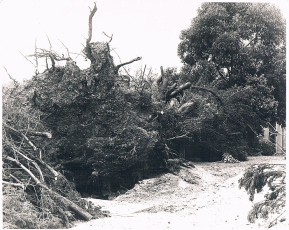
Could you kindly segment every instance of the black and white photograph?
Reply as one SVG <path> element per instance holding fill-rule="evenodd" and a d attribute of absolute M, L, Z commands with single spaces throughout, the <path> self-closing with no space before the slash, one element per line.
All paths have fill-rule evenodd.
<path fill-rule="evenodd" d="M 263 1 L 144 0 L 0 0 L 0 60 L 2 137 L 1 208 L 1 229 L 174 230 L 289 230 L 289 211 L 286 207 L 286 161 L 286 48 L 286 23 L 289 17 L 289 0 Z"/>

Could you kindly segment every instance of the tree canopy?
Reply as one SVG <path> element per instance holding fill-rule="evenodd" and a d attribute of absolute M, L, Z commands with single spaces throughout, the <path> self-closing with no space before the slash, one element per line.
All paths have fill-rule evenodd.
<path fill-rule="evenodd" d="M 181 41 L 178 48 L 178 53 L 185 66 L 183 70 L 194 72 L 195 84 L 196 80 L 200 81 L 200 77 L 196 77 L 202 73 L 207 80 L 206 84 L 214 82 L 214 87 L 221 89 L 232 89 L 236 87 L 244 88 L 249 87 L 253 88 L 258 85 L 258 91 L 263 94 L 261 100 L 252 97 L 251 105 L 259 110 L 256 112 L 269 122 L 277 122 L 285 126 L 285 67 L 286 63 L 285 54 L 285 22 L 279 9 L 272 5 L 267 3 L 204 3 L 198 11 L 198 16 L 193 19 L 190 27 L 182 32 L 180 37 Z M 275 111 L 267 114 L 266 110 Z M 270 109 L 265 107 L 271 104 Z"/>

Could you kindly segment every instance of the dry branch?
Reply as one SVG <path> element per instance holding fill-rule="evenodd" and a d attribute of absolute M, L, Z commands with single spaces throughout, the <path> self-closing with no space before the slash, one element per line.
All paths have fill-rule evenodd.
<path fill-rule="evenodd" d="M 26 132 L 26 135 L 37 136 L 45 137 L 50 139 L 52 138 L 52 134 L 48 132 L 41 132 L 31 131 L 19 130 L 22 132 Z"/>
<path fill-rule="evenodd" d="M 182 139 L 190 139 L 192 138 L 186 135 L 188 134 L 184 134 L 184 135 L 177 136 L 170 138 L 166 139 L 169 140 Z"/>
<path fill-rule="evenodd" d="M 111 39 L 107 42 L 108 44 L 112 41 L 113 37 L 113 33 L 111 36 L 107 35 L 104 31 L 103 34 L 107 37 Z"/>
<path fill-rule="evenodd" d="M 21 135 L 26 141 L 33 149 L 35 152 L 36 152 L 38 148 L 31 142 L 27 136 L 22 133 L 20 133 Z"/>
<path fill-rule="evenodd" d="M 116 66 L 114 72 L 117 73 L 118 73 L 119 69 L 123 66 L 130 64 L 136 61 L 138 61 L 142 59 L 141 57 L 136 57 L 138 58 L 135 58 L 130 61 L 120 64 Z"/>
<path fill-rule="evenodd" d="M 96 3 L 94 3 L 94 7 L 91 11 L 89 17 L 89 26 L 88 33 L 88 37 L 86 41 L 87 46 L 88 46 L 92 38 L 92 20 L 94 16 L 94 14 L 95 14 L 97 10 Z"/>
<path fill-rule="evenodd" d="M 19 183 L 22 183 L 19 179 L 12 174 L 8 175 L 11 177 Z"/>
<path fill-rule="evenodd" d="M 11 76 L 6 68 L 6 67 L 3 66 L 3 67 L 5 70 L 8 76 L 13 82 L 15 86 L 18 86 L 19 84 L 16 79 Z"/>
<path fill-rule="evenodd" d="M 16 187 L 21 187 L 23 190 L 25 188 L 24 184 L 20 183 L 11 183 L 13 182 L 2 181 L 2 184 L 5 184 Z"/>
<path fill-rule="evenodd" d="M 8 125 L 4 124 L 4 127 L 7 128 L 14 133 L 22 136 L 28 143 L 33 149 L 35 151 L 39 150 L 39 151 L 41 155 L 41 150 L 37 147 L 21 132 Z M 42 157 L 38 158 L 30 153 L 29 155 L 32 159 L 37 161 L 47 168 L 54 176 L 55 178 L 56 181 L 57 179 L 57 178 L 60 174 L 50 166 L 41 159 L 41 158 Z M 31 133 L 35 135 L 35 133 L 40 135 L 40 134 L 46 137 L 50 138 L 51 136 L 51 134 L 47 132 L 39 132 L 29 131 L 26 133 Z M 33 161 L 24 154 L 19 151 L 14 149 L 14 151 L 15 151 L 22 156 L 25 157 L 26 161 L 27 160 Z"/>
<path fill-rule="evenodd" d="M 17 160 L 11 157 L 7 156 L 4 157 L 4 158 L 12 162 L 13 162 L 20 167 L 33 179 L 36 184 L 41 184 L 41 181 L 27 168 L 21 163 Z"/>
<path fill-rule="evenodd" d="M 27 168 L 21 163 L 19 161 L 8 156 L 7 156 L 4 158 L 12 162 L 13 162 L 24 170 L 33 180 L 36 184 L 37 185 L 46 190 L 50 193 L 57 199 L 59 200 L 66 205 L 72 210 L 80 216 L 85 220 L 89 220 L 93 218 L 92 217 L 88 212 L 84 210 L 80 207 L 65 197 L 62 196 L 48 187 L 44 184 Z"/>
<path fill-rule="evenodd" d="M 13 148 L 14 151 L 28 161 L 34 165 L 34 166 L 37 170 L 40 176 L 40 181 L 42 181 L 43 183 L 44 179 L 43 174 L 38 164 L 33 160 L 28 157 L 24 154 L 17 150 Z"/>

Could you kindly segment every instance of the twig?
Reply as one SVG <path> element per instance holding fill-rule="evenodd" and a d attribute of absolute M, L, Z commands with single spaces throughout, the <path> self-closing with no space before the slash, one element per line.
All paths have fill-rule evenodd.
<path fill-rule="evenodd" d="M 12 174 L 10 174 L 11 177 L 19 183 L 22 183 L 19 179 Z"/>
<path fill-rule="evenodd" d="M 50 40 L 47 34 L 46 35 L 46 36 L 50 46 L 50 52 L 52 49 L 52 45 Z"/>
<path fill-rule="evenodd" d="M 191 139 L 191 137 L 188 137 L 187 134 L 183 134 L 185 135 L 176 136 L 171 138 L 166 139 L 169 140 L 180 139 L 184 138 Z"/>
<path fill-rule="evenodd" d="M 108 44 L 112 41 L 113 37 L 113 33 L 111 36 L 107 35 L 104 31 L 103 33 L 106 37 L 110 38 L 109 42 L 107 42 Z"/>
<path fill-rule="evenodd" d="M 36 67 L 35 65 L 36 70 L 35 68 L 35 74 L 38 75 L 38 62 L 37 47 L 37 40 L 35 37 L 35 59 Z"/>
<path fill-rule="evenodd" d="M 67 45 L 66 47 L 62 41 L 58 39 L 59 41 L 66 50 L 67 52 L 68 57 L 71 58 L 70 55 L 69 48 L 68 50 Z"/>
<path fill-rule="evenodd" d="M 19 51 L 18 51 L 24 58 L 34 66 L 35 69 L 36 67 L 36 65 L 30 60 L 22 53 Z"/>
<path fill-rule="evenodd" d="M 281 217 L 286 211 L 285 209 L 283 212 L 272 221 L 269 223 L 268 228 L 270 228 L 275 225 L 273 224 L 276 223 L 277 219 Z"/>
<path fill-rule="evenodd" d="M 11 76 L 6 68 L 6 67 L 3 66 L 3 67 L 5 70 L 8 76 L 13 82 L 15 86 L 18 86 L 19 84 L 17 80 Z"/>

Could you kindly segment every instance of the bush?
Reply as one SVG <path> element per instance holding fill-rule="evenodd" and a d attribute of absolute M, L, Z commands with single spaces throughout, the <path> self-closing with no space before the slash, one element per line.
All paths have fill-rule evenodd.
<path fill-rule="evenodd" d="M 275 154 L 276 150 L 274 145 L 270 142 L 266 140 L 263 140 L 259 142 L 259 151 L 261 155 L 266 156 L 271 156 Z"/>

